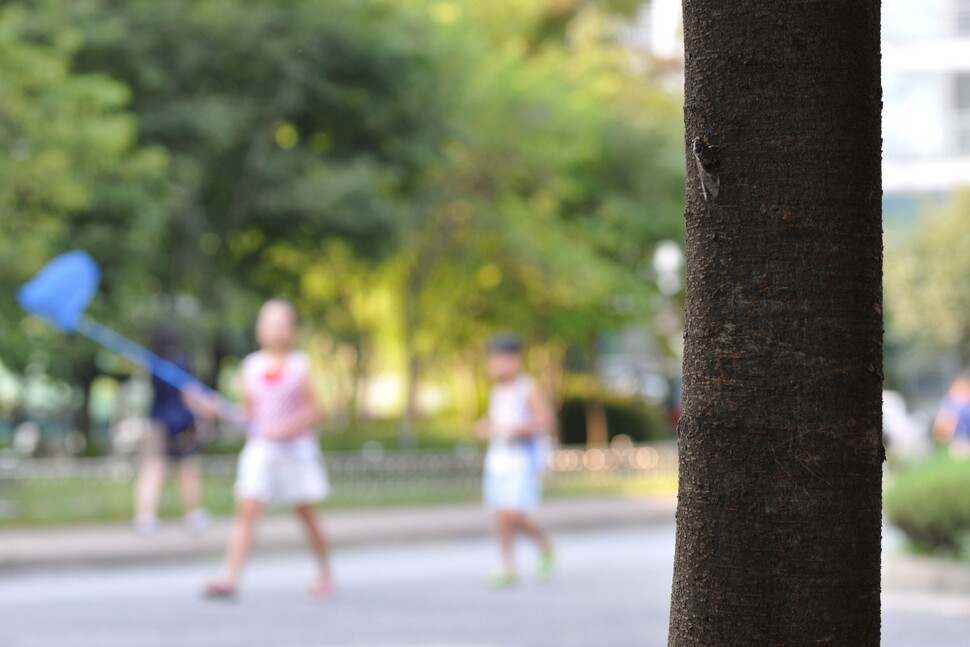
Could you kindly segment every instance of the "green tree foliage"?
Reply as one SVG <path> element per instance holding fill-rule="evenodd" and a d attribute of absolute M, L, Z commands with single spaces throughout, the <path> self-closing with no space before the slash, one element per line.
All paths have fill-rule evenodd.
<path fill-rule="evenodd" d="M 52 21 L 40 33 L 23 3 L 8 3 L 0 9 L 0 63 L 5 71 L 0 92 L 0 146 L 9 153 L 0 158 L 0 287 L 7 297 L 0 305 L 0 353 L 9 367 L 21 369 L 32 357 L 37 366 L 59 377 L 75 377 L 79 371 L 91 373 L 92 350 L 53 333 L 24 315 L 12 298 L 16 288 L 55 253 L 80 246 L 107 258 L 108 269 L 132 268 L 150 249 L 149 239 L 156 230 L 148 206 L 153 188 L 165 167 L 167 157 L 161 149 L 137 148 L 134 117 L 127 110 L 130 93 L 124 85 L 102 73 L 81 74 L 72 71 L 72 62 L 81 43 L 78 32 L 64 22 Z M 123 293 L 130 292 L 138 277 L 114 270 L 106 281 L 108 299 L 101 314 L 112 320 L 125 316 L 118 308 Z M 116 307 L 107 307 L 114 296 Z M 136 205 L 143 210 L 133 215 Z"/>
<path fill-rule="evenodd" d="M 892 524 L 903 531 L 910 540 L 920 549 L 950 557 L 956 556 L 964 560 L 970 559 L 970 503 L 964 495 L 970 485 L 970 473 L 965 456 L 955 455 L 950 452 L 941 451 L 926 462 L 911 467 L 895 475 L 885 494 L 885 508 L 887 517 Z"/>
<path fill-rule="evenodd" d="M 237 0 L 176 0 L 169 2 L 103 0 L 86 18 L 87 41 L 81 56 L 82 67 L 106 71 L 130 85 L 141 138 L 172 150 L 182 209 L 197 210 L 204 225 L 220 235 L 258 226 L 268 242 L 279 238 L 322 237 L 336 233 L 352 238 L 362 248 L 381 245 L 393 230 L 393 214 L 382 203 L 403 187 L 434 151 L 435 114 L 422 102 L 435 78 L 414 42 L 422 40 L 419 27 L 376 13 L 378 2 L 241 2 Z"/>
<path fill-rule="evenodd" d="M 448 145 L 446 163 L 429 176 L 424 195 L 427 217 L 412 229 L 410 243 L 402 248 L 405 344 L 411 356 L 410 368 L 449 357 L 455 350 L 478 344 L 490 329 L 515 328 L 541 344 L 590 346 L 594 335 L 651 314 L 655 294 L 642 276 L 658 240 L 679 237 L 683 184 L 678 131 L 665 126 L 677 120 L 676 102 L 631 64 L 631 53 L 617 43 L 616 18 L 605 3 L 586 3 L 582 11 L 571 12 L 558 40 L 544 36 L 541 48 L 529 39 L 556 3 L 533 2 L 499 3 L 434 2 L 427 6 L 444 34 L 460 41 L 467 73 L 459 87 L 462 101 Z"/>
<path fill-rule="evenodd" d="M 970 246 L 970 190 L 959 191 L 948 204 L 924 210 L 913 231 L 904 235 L 888 237 L 885 268 L 886 300 L 890 339 L 896 343 L 919 346 L 925 348 L 959 350 L 970 360 L 970 257 L 965 252 Z"/>
<path fill-rule="evenodd" d="M 680 238 L 683 179 L 676 101 L 651 80 L 650 64 L 620 45 L 622 20 L 640 3 L 623 0 L 278 0 L 40 0 L 27 12 L 5 7 L 0 46 L 10 88 L 23 88 L 0 96 L 19 128 L 29 129 L 37 169 L 19 166 L 0 182 L 35 187 L 43 175 L 47 191 L 0 188 L 0 194 L 21 201 L 1 243 L 29 249 L 31 261 L 4 275 L 17 283 L 57 250 L 84 246 L 105 266 L 105 286 L 94 312 L 137 337 L 158 319 L 178 324 L 191 339 L 202 339 L 213 370 L 223 354 L 246 351 L 253 307 L 263 297 L 280 293 L 295 300 L 314 326 L 327 330 L 334 363 L 354 376 L 345 390 L 353 402 L 375 356 L 399 370 L 409 365 L 416 386 L 419 370 L 470 362 L 487 332 L 509 327 L 559 351 L 652 312 L 656 295 L 646 277 L 653 248 L 659 240 Z M 28 242 L 16 243 L 14 225 L 32 220 Z M 22 136 L 1 132 L 15 159 Z"/>
<path fill-rule="evenodd" d="M 142 143 L 163 146 L 172 156 L 165 234 L 158 244 L 170 253 L 154 258 L 159 287 L 166 293 L 182 292 L 194 296 L 203 329 L 242 327 L 253 305 L 252 293 L 282 293 L 301 301 L 303 269 L 334 239 L 347 241 L 361 258 L 378 259 L 397 243 L 409 196 L 423 169 L 437 154 L 441 117 L 434 96 L 440 92 L 434 67 L 425 51 L 429 26 L 394 10 L 388 3 L 367 0 L 256 2 L 233 0 L 91 0 L 75 11 L 86 41 L 78 59 L 81 69 L 105 71 L 130 86 Z M 326 311 L 326 304 L 302 302 L 312 312 Z"/>

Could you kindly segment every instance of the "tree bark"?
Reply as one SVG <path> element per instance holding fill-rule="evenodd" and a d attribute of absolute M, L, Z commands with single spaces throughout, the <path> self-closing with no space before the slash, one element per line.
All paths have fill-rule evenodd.
<path fill-rule="evenodd" d="M 409 274 L 404 295 L 404 325 L 405 377 L 405 407 L 399 429 L 399 445 L 404 448 L 417 446 L 417 429 L 419 413 L 418 407 L 421 367 L 421 360 L 417 346 L 418 327 L 420 322 L 419 303 L 423 286 L 423 279 L 419 270 L 413 268 Z"/>
<path fill-rule="evenodd" d="M 206 384 L 215 389 L 219 389 L 219 379 L 223 362 L 228 353 L 226 341 L 227 331 L 217 328 L 212 334 L 209 350 L 210 354 L 209 360 L 211 363 L 201 378 Z"/>
<path fill-rule="evenodd" d="M 84 438 L 86 447 L 92 448 L 98 445 L 100 440 L 95 432 L 91 411 L 93 383 L 100 373 L 92 357 L 90 360 L 82 360 L 82 366 L 78 371 L 77 377 L 81 394 L 81 401 L 80 406 L 75 415 L 77 428 Z"/>
<path fill-rule="evenodd" d="M 676 546 L 669 646 L 835 645 L 876 647 L 880 640 L 881 423 L 882 376 L 879 2 L 875 0 L 779 2 L 684 0 L 685 120 L 688 167 L 687 208 L 687 275 L 683 415 L 679 423 L 680 477 Z"/>
<path fill-rule="evenodd" d="M 360 423 L 360 419 L 364 408 L 362 400 L 367 391 L 370 361 L 370 338 L 368 334 L 363 332 L 358 332 L 355 336 L 354 340 L 355 360 L 353 370 L 351 390 L 348 406 L 348 428 L 355 431 Z"/>
<path fill-rule="evenodd" d="M 607 414 L 605 406 L 602 400 L 597 396 L 592 396 L 584 399 L 584 414 L 586 437 L 586 443 L 588 447 L 606 447 L 609 443 L 609 434 Z"/>

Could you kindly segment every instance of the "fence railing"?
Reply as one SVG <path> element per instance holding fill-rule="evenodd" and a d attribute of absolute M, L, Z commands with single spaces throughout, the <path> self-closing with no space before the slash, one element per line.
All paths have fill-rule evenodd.
<path fill-rule="evenodd" d="M 20 459 L 0 458 L 0 523 L 47 522 L 122 519 L 130 516 L 133 485 L 138 472 L 138 457 L 123 456 L 99 458 Z M 460 446 L 453 450 L 423 450 L 327 452 L 326 464 L 332 487 L 330 505 L 365 505 L 464 500 L 476 498 L 480 489 L 484 453 L 474 447 Z M 662 490 L 669 491 L 676 478 L 677 463 L 674 443 L 604 448 L 562 448 L 550 453 L 546 488 L 553 496 Z M 202 470 L 205 477 L 205 505 L 219 513 L 231 509 L 236 457 L 231 455 L 210 455 L 202 457 Z M 163 496 L 162 513 L 174 513 L 178 508 L 175 488 L 169 487 Z"/>

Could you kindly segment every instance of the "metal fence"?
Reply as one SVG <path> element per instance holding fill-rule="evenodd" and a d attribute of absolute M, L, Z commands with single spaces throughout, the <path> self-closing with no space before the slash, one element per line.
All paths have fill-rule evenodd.
<path fill-rule="evenodd" d="M 8 455 L 0 459 L 0 523 L 34 523 L 128 518 L 131 510 L 132 489 L 138 470 L 138 457 L 17 459 Z M 460 446 L 453 450 L 411 450 L 389 451 L 371 447 L 359 452 L 329 452 L 325 457 L 332 487 L 330 505 L 366 505 L 465 500 L 474 499 L 479 493 L 484 455 L 477 447 Z M 670 490 L 676 478 L 677 463 L 674 443 L 604 448 L 561 448 L 550 453 L 546 490 L 553 496 Z M 201 458 L 206 482 L 205 504 L 218 513 L 231 510 L 236 457 L 229 455 L 211 455 Z M 170 485 L 163 496 L 162 513 L 174 513 L 178 508 L 175 490 Z"/>

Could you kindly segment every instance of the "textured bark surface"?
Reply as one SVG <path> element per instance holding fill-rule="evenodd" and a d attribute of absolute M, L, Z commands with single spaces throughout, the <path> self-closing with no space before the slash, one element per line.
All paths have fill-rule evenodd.
<path fill-rule="evenodd" d="M 829 645 L 876 647 L 880 641 L 881 419 L 882 358 L 879 4 L 877 0 L 811 1 L 685 0 L 685 115 L 688 182 L 686 217 L 688 266 L 683 415 L 679 425 L 680 475 L 676 555 L 669 638 L 670 647 Z M 717 181 L 702 189 L 702 173 L 710 171 Z M 693 141 L 699 136 L 703 166 L 697 162 Z"/>

